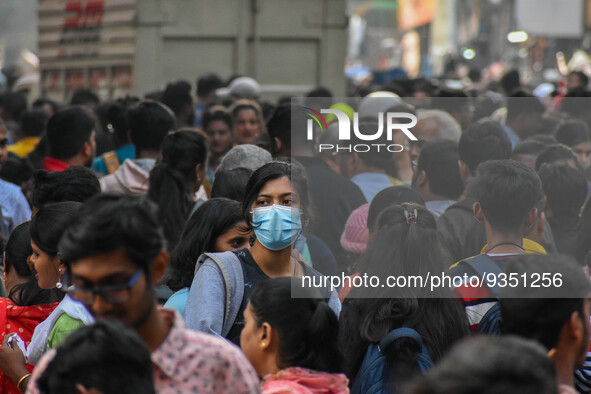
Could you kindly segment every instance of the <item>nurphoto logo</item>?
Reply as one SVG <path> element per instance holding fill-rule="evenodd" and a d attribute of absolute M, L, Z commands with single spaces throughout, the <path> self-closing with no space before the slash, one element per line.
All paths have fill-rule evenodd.
<path fill-rule="evenodd" d="M 319 144 L 318 151 L 323 152 L 332 151 L 337 152 L 341 151 L 356 152 L 367 152 L 374 151 L 379 152 L 384 149 L 394 153 L 404 151 L 404 146 L 400 144 L 372 143 L 369 142 L 381 139 L 385 129 L 387 141 L 393 141 L 394 130 L 401 130 L 411 141 L 417 141 L 417 138 L 409 130 L 417 124 L 417 120 L 416 116 L 410 113 L 398 112 L 386 112 L 385 117 L 383 112 L 377 113 L 377 121 L 378 125 L 377 130 L 360 130 L 359 125 L 359 116 L 356 111 L 353 116 L 353 127 L 351 127 L 351 121 L 349 117 L 345 112 L 335 109 L 320 109 L 320 112 L 314 110 L 305 106 L 306 114 L 311 117 L 307 121 L 307 139 L 311 141 L 314 139 L 314 123 L 317 124 L 321 131 L 326 131 L 328 127 L 327 123 L 322 114 L 333 114 L 338 124 L 338 140 L 344 142 L 351 141 L 352 138 L 351 131 L 353 131 L 355 137 L 355 141 L 366 141 L 369 143 L 346 144 Z M 384 119 L 386 123 L 384 128 Z"/>

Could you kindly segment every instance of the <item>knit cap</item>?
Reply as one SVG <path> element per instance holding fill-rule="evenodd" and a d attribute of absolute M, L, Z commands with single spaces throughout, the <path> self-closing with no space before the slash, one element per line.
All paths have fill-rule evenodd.
<path fill-rule="evenodd" d="M 362 205 L 351 213 L 346 223 L 344 231 L 340 239 L 341 246 L 347 251 L 362 254 L 366 249 L 369 238 L 369 232 L 367 222 L 370 204 Z"/>

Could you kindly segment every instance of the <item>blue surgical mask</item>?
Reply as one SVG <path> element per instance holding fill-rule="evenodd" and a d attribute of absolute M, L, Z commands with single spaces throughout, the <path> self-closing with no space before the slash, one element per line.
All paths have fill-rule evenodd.
<path fill-rule="evenodd" d="M 253 216 L 252 221 L 256 237 L 260 241 L 262 245 L 271 250 L 281 250 L 292 244 L 296 239 L 302 230 L 301 211 L 296 208 L 273 204 L 275 205 L 255 208 L 252 212 Z"/>

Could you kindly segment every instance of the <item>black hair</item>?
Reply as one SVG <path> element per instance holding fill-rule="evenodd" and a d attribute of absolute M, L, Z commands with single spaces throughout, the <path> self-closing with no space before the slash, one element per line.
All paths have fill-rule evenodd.
<path fill-rule="evenodd" d="M 78 202 L 67 201 L 57 203 L 41 208 L 31 220 L 30 231 L 31 239 L 37 246 L 40 249 L 51 257 L 57 256 L 59 250 L 58 244 L 62 235 L 73 219 L 77 217 L 82 204 Z"/>
<path fill-rule="evenodd" d="M 38 137 L 42 135 L 45 131 L 46 124 L 48 120 L 46 113 L 42 110 L 38 109 L 33 109 L 35 110 L 28 111 L 23 115 L 22 124 L 21 130 L 22 130 L 23 137 Z"/>
<path fill-rule="evenodd" d="M 202 116 L 201 125 L 202 130 L 207 131 L 210 123 L 216 121 L 221 121 L 227 124 L 230 130 L 232 130 L 233 124 L 232 117 L 223 107 L 219 106 L 213 106 L 204 112 Z"/>
<path fill-rule="evenodd" d="M 249 181 L 246 188 L 246 194 L 243 201 L 242 208 L 243 217 L 249 227 L 252 228 L 251 207 L 256 200 L 260 191 L 267 182 L 285 177 L 289 179 L 293 187 L 299 196 L 300 204 L 300 208 L 303 218 L 309 219 L 309 214 L 310 206 L 308 181 L 304 170 L 301 166 L 284 162 L 275 161 L 263 165 L 254 172 Z M 305 219 L 302 223 L 306 223 Z"/>
<path fill-rule="evenodd" d="M 194 204 L 192 187 L 196 177 L 196 166 L 200 165 L 204 169 L 207 156 L 207 139 L 200 131 L 192 129 L 184 129 L 171 133 L 164 138 L 162 145 L 162 157 L 150 173 L 148 197 L 159 206 L 159 213 L 170 250 L 174 248 L 182 230 L 182 226 L 188 218 Z"/>
<path fill-rule="evenodd" d="M 570 257 L 563 255 L 539 255 L 523 255 L 507 261 L 504 271 L 509 275 L 533 277 L 534 273 L 555 278 L 558 274 L 562 282 L 560 287 L 545 287 L 517 286 L 513 288 L 502 288 L 500 292 L 501 329 L 504 333 L 513 334 L 539 341 L 548 351 L 556 346 L 563 326 L 570 318 L 572 312 L 578 312 L 583 320 L 585 319 L 583 308 L 584 299 L 588 298 L 591 291 L 591 286 L 586 276 L 580 267 Z"/>
<path fill-rule="evenodd" d="M 527 140 L 539 142 L 543 144 L 547 147 L 553 145 L 558 144 L 558 142 L 555 137 L 549 134 L 535 134 L 527 137 Z"/>
<path fill-rule="evenodd" d="M 314 142 L 307 139 L 307 129 L 306 122 L 309 117 L 305 115 L 306 111 L 305 107 L 288 103 L 278 106 L 269 120 L 267 124 L 267 131 L 273 139 L 273 156 L 278 153 L 275 144 L 275 138 L 279 139 L 283 145 L 286 152 L 293 148 L 302 149 L 308 148 L 309 150 L 313 149 Z"/>
<path fill-rule="evenodd" d="M 46 394 L 58 393 L 69 394 L 79 393 L 75 386 L 81 385 L 88 389 L 94 389 L 99 391 L 103 394 L 110 394 L 155 393 L 153 370 L 150 353 L 145 343 L 134 330 L 115 320 L 97 321 L 92 325 L 82 327 L 67 337 L 63 343 L 58 347 L 54 357 L 49 363 L 37 382 L 40 392 Z"/>
<path fill-rule="evenodd" d="M 160 151 L 163 140 L 168 133 L 175 128 L 176 122 L 174 115 L 169 109 L 159 102 L 148 100 L 144 100 L 129 111 L 129 124 L 131 141 L 136 147 L 137 156 L 139 157 L 139 152 L 144 151 L 150 151 L 155 152 Z"/>
<path fill-rule="evenodd" d="M 547 201 L 546 204 L 550 209 L 553 217 L 555 216 L 561 220 L 577 219 L 587 196 L 587 182 L 583 173 L 566 165 L 555 165 L 543 164 L 538 172 Z"/>
<path fill-rule="evenodd" d="M 91 135 L 95 128 L 95 122 L 90 112 L 86 109 L 82 107 L 72 107 L 54 114 L 47 123 L 46 132 L 49 150 L 51 157 L 62 160 L 70 159 L 78 154 L 86 143 L 90 141 Z"/>
<path fill-rule="evenodd" d="M 144 99 L 158 102 L 162 102 L 163 92 L 162 90 L 158 90 L 150 92 L 149 92 L 144 95 Z"/>
<path fill-rule="evenodd" d="M 61 104 L 51 99 L 45 97 L 41 97 L 37 99 L 32 103 L 32 110 L 41 109 L 46 105 L 50 106 L 52 109 L 53 113 L 56 113 L 62 109 L 62 108 Z"/>
<path fill-rule="evenodd" d="M 536 172 L 540 169 L 543 164 L 553 164 L 558 162 L 562 163 L 570 161 L 574 163 L 579 168 L 578 160 L 576 156 L 572 150 L 568 147 L 564 145 L 560 144 L 548 146 L 542 153 L 540 153 L 536 159 L 535 166 Z"/>
<path fill-rule="evenodd" d="M 325 87 L 319 86 L 309 91 L 305 96 L 311 98 L 318 97 L 324 98 L 328 97 L 332 97 L 334 96 L 330 89 L 329 89 Z"/>
<path fill-rule="evenodd" d="M 510 121 L 514 119 L 523 114 L 528 114 L 537 113 L 542 114 L 545 112 L 545 108 L 538 98 L 530 94 L 520 91 L 515 93 L 514 93 L 509 97 L 507 99 L 507 121 Z"/>
<path fill-rule="evenodd" d="M 0 178 L 1 178 L 11 183 L 21 186 L 26 197 L 28 193 L 24 190 L 30 190 L 31 185 L 29 181 L 32 179 L 34 170 L 31 161 L 27 158 L 21 158 L 9 151 L 8 157 L 0 169 Z"/>
<path fill-rule="evenodd" d="M 528 214 L 543 197 L 541 182 L 534 170 L 521 163 L 510 160 L 492 160 L 481 164 L 477 172 L 477 176 L 472 182 L 471 186 L 476 200 L 480 204 L 483 214 L 494 230 L 506 232 L 515 232 L 522 226 Z"/>
<path fill-rule="evenodd" d="M 79 166 L 74 166 L 60 172 L 41 170 L 37 171 L 34 176 L 34 186 L 31 197 L 32 202 L 32 206 L 39 209 L 53 203 L 68 201 L 84 202 L 91 197 L 101 192 L 99 180 L 93 171 L 85 167 Z"/>
<path fill-rule="evenodd" d="M 578 121 L 572 121 L 564 124 L 557 130 L 555 136 L 558 142 L 567 146 L 570 147 L 589 141 L 591 141 L 591 133 L 585 123 Z"/>
<path fill-rule="evenodd" d="M 514 69 L 508 71 L 504 74 L 499 82 L 502 88 L 507 96 L 511 94 L 521 87 L 520 75 L 518 71 Z"/>
<path fill-rule="evenodd" d="M 22 118 L 27 109 L 27 97 L 25 93 L 18 91 L 12 92 L 5 93 L 4 97 L 4 101 L 2 106 L 4 109 L 5 115 L 9 115 L 10 119 L 18 123 L 22 122 Z"/>
<path fill-rule="evenodd" d="M 464 192 L 464 184 L 461 178 L 458 165 L 459 156 L 457 143 L 449 140 L 428 141 L 421 150 L 421 153 L 418 159 L 417 172 L 424 171 L 429 182 L 429 189 L 435 194 L 443 196 L 452 200 L 456 199 Z"/>
<path fill-rule="evenodd" d="M 43 304 L 47 304 L 59 299 L 53 290 L 48 290 L 39 288 L 38 283 L 33 274 L 27 262 L 28 258 L 32 255 L 30 228 L 31 222 L 27 221 L 16 227 L 12 232 L 6 244 L 5 251 L 4 266 L 7 273 L 13 269 L 20 278 L 28 278 L 27 282 L 16 285 L 9 291 L 8 297 L 16 304 L 20 306 L 27 306 Z"/>
<path fill-rule="evenodd" d="M 273 149 L 271 153 L 275 156 L 277 152 L 274 139 L 276 138 L 280 140 L 287 150 L 289 150 L 291 146 L 292 132 L 292 108 L 291 104 L 285 104 L 277 107 L 267 123 L 267 132 L 273 141 Z M 304 132 L 305 128 L 301 128 L 302 132 Z"/>
<path fill-rule="evenodd" d="M 534 341 L 510 335 L 506 336 L 486 336 L 482 335 L 467 339 L 456 346 L 448 353 L 440 363 L 410 385 L 405 392 L 409 394 L 463 394 L 486 393 L 523 394 L 558 394 L 558 384 L 555 368 L 551 359 L 547 356 L 547 352 L 541 345 Z"/>
<path fill-rule="evenodd" d="M 323 108 L 329 108 L 333 103 L 333 94 L 327 87 L 318 86 L 312 90 L 307 93 L 304 102 L 305 105 L 314 107 Z"/>
<path fill-rule="evenodd" d="M 372 233 L 375 227 L 379 216 L 383 210 L 392 205 L 406 203 L 414 203 L 425 206 L 425 203 L 419 192 L 408 187 L 402 186 L 393 186 L 382 190 L 378 193 L 375 196 L 371 202 L 368 213 L 367 224 L 369 230 Z"/>
<path fill-rule="evenodd" d="M 537 157 L 540 154 L 548 147 L 541 142 L 532 140 L 524 140 L 517 143 L 513 149 L 511 156 L 514 157 L 517 155 L 529 155 Z"/>
<path fill-rule="evenodd" d="M 246 193 L 248 182 L 254 172 L 251 169 L 243 167 L 234 168 L 217 172 L 211 189 L 211 198 L 225 197 L 234 200 L 241 202 L 243 201 Z"/>
<path fill-rule="evenodd" d="M 166 249 L 166 242 L 157 216 L 157 206 L 145 196 L 141 196 L 106 194 L 99 194 L 88 201 L 70 222 L 70 225 L 61 238 L 59 249 L 63 260 L 67 267 L 78 260 L 84 258 L 112 252 L 122 249 L 128 258 L 149 276 L 151 267 L 154 260 L 161 251 Z"/>
<path fill-rule="evenodd" d="M 129 143 L 129 121 L 127 115 L 127 108 L 123 102 L 115 101 L 111 101 L 102 104 L 97 110 L 98 115 L 102 126 L 103 132 L 115 137 L 116 146 L 119 147 Z"/>
<path fill-rule="evenodd" d="M 439 109 L 447 112 L 451 114 L 456 113 L 462 109 L 466 105 L 471 104 L 472 100 L 464 91 L 442 88 L 437 91 L 436 96 L 432 98 L 432 109 Z"/>
<path fill-rule="evenodd" d="M 400 288 L 372 287 L 355 287 L 346 298 L 340 318 L 345 359 L 347 363 L 346 374 L 352 378 L 356 376 L 368 346 L 379 342 L 387 333 L 396 328 L 407 327 L 415 329 L 421 336 L 432 360 L 436 363 L 453 343 L 468 334 L 469 328 L 464 308 L 453 296 L 450 290 L 444 287 L 437 289 L 438 294 L 427 299 L 426 291 L 417 287 Z M 360 275 L 376 276 L 384 280 L 391 276 L 419 276 L 424 277 L 444 271 L 447 266 L 437 236 L 436 219 L 426 208 L 419 205 L 403 203 L 386 208 L 379 216 L 375 231 L 371 235 L 367 249 L 361 260 Z M 396 382 L 402 382 L 418 372 L 416 361 L 421 350 L 413 340 L 399 339 L 388 348 L 387 357 L 396 368 L 389 372 L 389 377 Z M 413 213 L 416 209 L 416 222 L 408 222 L 405 212 Z"/>
<path fill-rule="evenodd" d="M 461 137 L 458 145 L 459 155 L 459 159 L 466 164 L 472 174 L 476 173 L 477 168 L 480 163 L 490 160 L 510 159 L 512 146 L 510 140 L 498 122 L 490 121 L 480 122 L 473 124 L 466 128 Z"/>
<path fill-rule="evenodd" d="M 278 333 L 279 345 L 278 365 L 282 369 L 290 367 L 300 367 L 319 371 L 332 373 L 341 372 L 342 358 L 338 341 L 338 334 L 339 326 L 338 319 L 325 300 L 318 293 L 308 289 L 301 289 L 306 292 L 305 297 L 291 297 L 292 286 L 302 285 L 299 279 L 287 277 L 280 277 L 263 281 L 256 286 L 251 295 L 249 300 L 258 327 L 267 322 Z"/>
<path fill-rule="evenodd" d="M 192 105 L 191 88 L 191 84 L 183 80 L 168 84 L 165 89 L 162 96 L 162 103 L 172 110 L 177 116 L 186 105 Z"/>
<path fill-rule="evenodd" d="M 584 72 L 580 71 L 573 71 L 568 75 L 576 75 L 579 79 L 581 83 L 580 85 L 581 88 L 585 88 L 588 86 L 589 82 L 589 78 Z"/>
<path fill-rule="evenodd" d="M 196 93 L 198 97 L 206 97 L 211 93 L 224 86 L 224 83 L 218 75 L 214 73 L 210 73 L 201 76 L 197 79 L 196 84 Z"/>
<path fill-rule="evenodd" d="M 501 107 L 501 101 L 500 97 L 497 97 L 492 94 L 488 96 L 480 97 L 475 98 L 475 107 L 473 117 L 473 121 L 479 121 L 489 117 L 498 109 Z"/>
<path fill-rule="evenodd" d="M 70 101 L 70 105 L 73 106 L 88 104 L 89 103 L 97 105 L 100 103 L 99 97 L 91 90 L 86 88 L 81 88 L 74 91 Z"/>
<path fill-rule="evenodd" d="M 179 241 L 171 256 L 170 267 L 167 277 L 166 283 L 172 291 L 176 291 L 186 287 L 190 287 L 193 280 L 196 262 L 200 255 L 207 252 L 216 252 L 216 242 L 219 237 L 229 231 L 238 223 L 244 220 L 239 202 L 225 198 L 212 198 L 201 205 L 191 216 L 185 225 Z"/>

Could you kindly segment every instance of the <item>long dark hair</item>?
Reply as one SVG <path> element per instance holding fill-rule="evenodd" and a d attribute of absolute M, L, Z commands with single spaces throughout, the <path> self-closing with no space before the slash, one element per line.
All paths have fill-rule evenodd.
<path fill-rule="evenodd" d="M 192 129 L 183 129 L 167 135 L 162 144 L 162 158 L 150 173 L 148 197 L 159 206 L 159 214 L 166 238 L 167 238 L 169 250 L 173 250 L 178 241 L 182 227 L 187 220 L 193 206 L 191 182 L 195 180 L 195 167 L 200 164 L 203 169 L 207 155 L 207 142 L 202 133 Z"/>
<path fill-rule="evenodd" d="M 299 196 L 300 202 L 300 209 L 302 212 L 302 221 L 304 225 L 310 225 L 310 213 L 309 190 L 308 183 L 305 171 L 301 165 L 297 164 L 278 161 L 274 161 L 266 164 L 257 169 L 251 177 L 247 185 L 242 207 L 243 217 L 247 224 L 252 228 L 251 206 L 256 200 L 259 193 L 267 182 L 285 177 L 289 179 Z"/>
<path fill-rule="evenodd" d="M 49 290 L 39 288 L 37 281 L 33 275 L 27 263 L 28 258 L 32 254 L 30 230 L 31 221 L 27 221 L 16 227 L 11 233 L 6 245 L 4 263 L 6 274 L 13 269 L 20 278 L 28 278 L 27 282 L 16 285 L 9 292 L 8 297 L 16 304 L 20 306 L 29 306 L 33 305 L 46 304 L 57 301 L 61 298 L 59 291 L 55 289 Z"/>
<path fill-rule="evenodd" d="M 218 237 L 226 233 L 238 223 L 244 220 L 242 216 L 240 203 L 226 198 L 215 198 L 207 201 L 200 206 L 191 216 L 184 228 L 178 244 L 171 256 L 170 268 L 166 282 L 171 290 L 176 291 L 186 287 L 190 287 L 194 276 L 195 265 L 200 255 L 206 252 L 216 252 L 216 242 Z"/>
<path fill-rule="evenodd" d="M 300 367 L 332 373 L 341 372 L 341 364 L 342 358 L 338 343 L 338 319 L 325 300 L 310 290 L 307 298 L 291 297 L 292 285 L 301 285 L 301 281 L 288 277 L 280 277 L 260 282 L 251 295 L 249 300 L 258 326 L 266 322 L 279 334 L 279 357 L 278 364 L 281 369 L 292 367 Z"/>
<path fill-rule="evenodd" d="M 426 294 L 426 290 L 414 288 L 396 289 L 385 287 L 354 288 L 345 301 L 341 315 L 342 343 L 347 364 L 346 371 L 352 380 L 356 377 L 367 348 L 371 344 L 376 344 L 390 331 L 399 327 L 412 327 L 421 335 L 433 361 L 437 362 L 453 343 L 468 333 L 468 324 L 463 306 L 454 297 L 448 288 L 435 289 L 436 294 Z M 389 277 L 427 276 L 441 273 L 446 267 L 437 237 L 435 217 L 419 204 L 406 204 L 390 206 L 380 214 L 363 259 L 364 267 L 362 274 L 379 277 L 382 282 Z M 388 357 L 395 361 L 396 369 L 391 371 L 393 381 L 400 382 L 412 376 L 417 370 L 416 361 L 421 349 L 413 340 L 403 338 L 396 341 L 388 348 Z M 416 221 L 407 220 L 405 212 L 413 214 L 416 209 Z"/>

